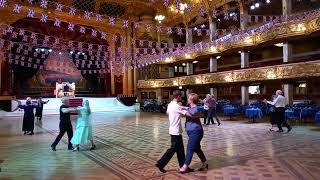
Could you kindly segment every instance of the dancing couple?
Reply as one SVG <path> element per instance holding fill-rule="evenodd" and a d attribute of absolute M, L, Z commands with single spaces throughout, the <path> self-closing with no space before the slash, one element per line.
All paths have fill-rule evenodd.
<path fill-rule="evenodd" d="M 188 101 L 190 108 L 184 107 L 178 104 L 181 100 L 181 92 L 177 90 L 173 92 L 173 99 L 168 105 L 167 112 L 169 119 L 169 133 L 171 137 L 171 146 L 156 164 L 156 168 L 157 166 L 161 172 L 165 173 L 166 171 L 164 168 L 169 162 L 176 152 L 180 168 L 178 172 L 183 173 L 191 172 L 194 170 L 189 168 L 194 152 L 198 155 L 202 162 L 202 167 L 198 170 L 200 171 L 208 169 L 208 166 L 206 158 L 201 148 L 200 143 L 203 137 L 203 129 L 201 124 L 197 107 L 196 103 L 198 102 L 198 94 L 193 93 L 188 96 Z M 187 148 L 187 154 L 185 157 L 184 146 L 182 136 L 182 127 L 180 118 L 182 115 L 186 116 L 186 130 L 189 137 Z"/>
<path fill-rule="evenodd" d="M 290 132 L 292 129 L 292 127 L 290 126 L 285 118 L 285 106 L 287 105 L 287 101 L 285 97 L 284 98 L 283 93 L 281 90 L 277 90 L 276 93 L 275 99 L 272 101 L 267 101 L 265 98 L 264 102 L 271 105 L 275 107 L 275 112 L 273 112 L 272 117 L 273 118 L 271 124 L 276 123 L 278 127 L 278 131 L 276 132 L 284 132 L 282 126 L 284 126 L 287 128 L 287 132 Z"/>
<path fill-rule="evenodd" d="M 214 95 L 207 94 L 205 99 L 203 100 L 204 106 L 204 124 L 209 125 L 210 123 L 215 124 L 215 123 L 213 119 L 214 116 L 218 124 L 219 127 L 221 124 L 216 112 L 216 107 L 217 103 L 215 97 L 214 99 Z M 208 118 L 208 122 L 207 120 Z"/>
<path fill-rule="evenodd" d="M 52 150 L 56 152 L 56 147 L 59 142 L 66 132 L 67 132 L 68 138 L 68 150 L 79 151 L 79 148 L 81 144 L 87 144 L 88 140 L 89 142 L 90 140 L 91 146 L 90 150 L 92 150 L 96 148 L 96 147 L 93 141 L 92 128 L 92 124 L 90 121 L 89 116 L 91 113 L 91 111 L 88 100 L 85 100 L 82 107 L 72 108 L 68 107 L 69 103 L 68 99 L 63 98 L 65 99 L 62 99 L 62 104 L 60 108 L 60 121 L 59 128 L 60 132 L 51 146 Z M 70 117 L 70 112 L 74 112 L 72 111 L 77 111 L 78 113 L 77 124 L 75 132 L 74 136 L 71 122 Z"/>

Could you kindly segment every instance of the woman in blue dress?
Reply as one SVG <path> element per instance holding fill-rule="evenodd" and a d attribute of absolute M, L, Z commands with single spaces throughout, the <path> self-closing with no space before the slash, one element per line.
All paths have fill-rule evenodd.
<path fill-rule="evenodd" d="M 186 157 L 184 165 L 180 168 L 180 173 L 188 173 L 190 170 L 189 166 L 192 160 L 193 154 L 196 153 L 200 159 L 202 163 L 202 165 L 199 171 L 207 170 L 208 168 L 207 160 L 201 148 L 200 144 L 204 134 L 200 119 L 200 118 L 197 105 L 199 99 L 197 94 L 193 93 L 190 93 L 188 97 L 188 103 L 191 107 L 187 109 L 188 114 L 192 115 L 190 116 L 186 116 L 186 124 L 185 128 L 188 136 L 189 136 L 187 147 Z"/>
<path fill-rule="evenodd" d="M 82 144 L 87 144 L 90 140 L 91 146 L 90 150 L 92 150 L 96 148 L 96 147 L 93 141 L 92 128 L 92 124 L 89 118 L 90 113 L 91 115 L 91 110 L 89 105 L 89 101 L 87 100 L 85 100 L 82 107 L 78 107 L 73 110 L 79 111 L 78 112 L 77 124 L 76 127 L 75 132 L 71 140 L 71 142 L 74 146 L 74 151 L 79 151 L 79 146 Z M 69 108 L 67 109 L 71 109 L 73 108 Z"/>
<path fill-rule="evenodd" d="M 25 110 L 24 111 L 23 123 L 22 127 L 22 131 L 24 131 L 24 135 L 25 134 L 29 133 L 29 135 L 33 135 L 34 133 L 34 120 L 35 118 L 34 113 L 34 109 L 38 107 L 37 105 L 32 104 L 31 99 L 29 96 L 26 100 L 26 104 L 24 105 L 18 105 L 18 108 Z"/>

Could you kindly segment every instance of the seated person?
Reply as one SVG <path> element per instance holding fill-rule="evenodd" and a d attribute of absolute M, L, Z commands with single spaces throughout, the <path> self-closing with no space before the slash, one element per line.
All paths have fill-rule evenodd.
<path fill-rule="evenodd" d="M 65 84 L 64 89 L 63 87 L 64 96 L 67 96 L 70 88 L 68 84 Z"/>

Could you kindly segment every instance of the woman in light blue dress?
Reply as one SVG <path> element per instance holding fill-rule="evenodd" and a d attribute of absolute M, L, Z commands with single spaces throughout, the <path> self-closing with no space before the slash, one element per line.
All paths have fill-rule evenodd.
<path fill-rule="evenodd" d="M 82 107 L 75 108 L 78 112 L 77 124 L 76 127 L 75 132 L 71 140 L 71 142 L 74 146 L 74 151 L 79 151 L 79 148 L 80 144 L 87 144 L 89 140 L 91 144 L 91 146 L 90 150 L 92 150 L 96 148 L 96 147 L 93 141 L 92 128 L 92 124 L 89 118 L 90 113 L 91 115 L 91 110 L 89 105 L 89 101 L 87 100 L 85 100 Z"/>

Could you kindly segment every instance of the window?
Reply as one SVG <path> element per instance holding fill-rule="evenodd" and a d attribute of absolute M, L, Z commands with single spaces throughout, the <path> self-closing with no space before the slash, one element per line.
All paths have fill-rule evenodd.
<path fill-rule="evenodd" d="M 249 86 L 249 94 L 260 94 L 261 92 L 260 93 L 260 89 L 259 85 L 254 85 L 256 86 Z"/>

